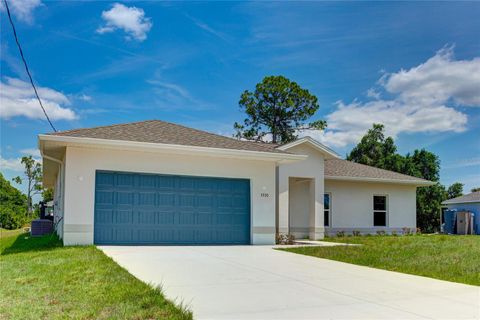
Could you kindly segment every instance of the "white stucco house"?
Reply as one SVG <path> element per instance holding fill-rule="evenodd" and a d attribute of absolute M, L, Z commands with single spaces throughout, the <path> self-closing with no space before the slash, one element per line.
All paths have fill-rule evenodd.
<path fill-rule="evenodd" d="M 43 159 L 45 187 L 54 187 L 54 209 L 57 232 L 66 245 L 91 244 L 274 244 L 276 233 L 291 233 L 297 238 L 321 239 L 326 234 L 333 234 L 338 231 L 371 233 L 380 230 L 390 231 L 416 227 L 416 187 L 431 185 L 429 181 L 343 160 L 331 149 L 308 137 L 283 145 L 242 141 L 162 121 L 154 120 L 67 131 L 39 135 L 39 146 Z"/>

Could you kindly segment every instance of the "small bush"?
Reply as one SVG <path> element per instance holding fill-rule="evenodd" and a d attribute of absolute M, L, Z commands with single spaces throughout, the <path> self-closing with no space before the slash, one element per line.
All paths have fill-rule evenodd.
<path fill-rule="evenodd" d="M 339 237 L 345 237 L 345 231 L 337 231 L 336 236 Z"/>
<path fill-rule="evenodd" d="M 421 234 L 422 233 L 420 228 L 416 228 L 416 234 Z"/>
<path fill-rule="evenodd" d="M 0 227 L 6 229 L 11 229 L 9 230 L 17 229 L 21 227 L 25 224 L 29 222 L 26 216 L 26 210 L 18 206 L 8 206 L 0 205 Z"/>
<path fill-rule="evenodd" d="M 403 227 L 402 229 L 403 235 L 410 235 L 412 234 L 412 230 L 411 229 L 407 227 Z"/>
<path fill-rule="evenodd" d="M 352 232 L 353 236 L 357 236 L 355 237 L 360 236 L 361 236 L 361 232 L 357 230 L 353 230 Z"/>
<path fill-rule="evenodd" d="M 278 234 L 276 237 L 276 244 L 283 245 L 290 245 L 294 244 L 295 240 L 295 237 L 291 234 Z"/>
<path fill-rule="evenodd" d="M 376 232 L 378 236 L 385 236 L 386 234 L 385 230 L 377 230 Z"/>
<path fill-rule="evenodd" d="M 392 230 L 391 233 L 392 236 L 398 236 L 398 234 L 397 230 Z"/>

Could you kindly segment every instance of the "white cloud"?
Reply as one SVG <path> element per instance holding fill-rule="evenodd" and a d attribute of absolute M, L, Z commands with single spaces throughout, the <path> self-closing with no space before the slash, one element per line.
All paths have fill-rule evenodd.
<path fill-rule="evenodd" d="M 44 119 L 44 114 L 35 96 L 33 89 L 29 83 L 18 79 L 5 77 L 5 80 L 0 80 L 0 118 L 8 119 L 13 117 L 22 116 L 32 119 Z M 38 92 L 47 113 L 51 120 L 73 120 L 78 117 L 73 110 L 64 106 L 70 104 L 69 99 L 62 93 L 50 88 L 44 87 L 37 87 Z"/>
<path fill-rule="evenodd" d="M 121 29 L 127 33 L 127 39 L 129 40 L 133 38 L 139 41 L 143 41 L 147 38 L 147 34 L 153 25 L 150 18 L 146 17 L 143 9 L 132 6 L 131 8 L 119 3 L 115 3 L 110 10 L 104 11 L 102 13 L 102 17 L 105 22 L 105 24 L 99 27 L 96 31 L 101 34 L 112 32 L 118 29 Z"/>
<path fill-rule="evenodd" d="M 39 158 L 41 157 L 40 150 L 37 148 L 26 148 L 28 149 L 24 149 L 20 150 L 21 153 L 27 156 L 31 155 L 34 158 Z"/>
<path fill-rule="evenodd" d="M 92 97 L 88 95 L 84 94 L 81 94 L 79 97 L 79 99 L 83 101 L 87 101 L 87 102 L 92 100 Z"/>
<path fill-rule="evenodd" d="M 480 106 L 480 58 L 475 58 L 471 60 L 453 60 L 453 48 L 444 48 L 438 52 L 424 63 L 409 70 L 404 70 L 382 76 L 378 83 L 383 90 L 394 97 L 389 100 L 381 99 L 379 91 L 372 89 L 366 94 L 373 100 L 366 102 L 360 102 L 356 101 L 346 104 L 341 101 L 337 102 L 337 109 L 327 116 L 328 128 L 324 131 L 305 131 L 300 135 L 309 135 L 326 144 L 338 147 L 342 147 L 348 144 L 357 143 L 373 123 L 380 123 L 385 125 L 387 135 L 395 137 L 401 133 L 438 132 L 461 132 L 466 130 L 467 115 L 456 109 L 454 105 L 469 106 Z"/>
<path fill-rule="evenodd" d="M 33 11 L 38 7 L 44 4 L 39 0 L 16 0 L 12 1 L 8 1 L 9 7 L 11 12 L 15 17 L 24 22 L 29 23 L 33 23 Z M 2 0 L 0 7 L 1 11 L 6 11 L 5 5 Z"/>
<path fill-rule="evenodd" d="M 381 95 L 380 92 L 378 92 L 375 88 L 371 88 L 369 89 L 368 89 L 366 94 L 367 96 L 367 97 L 375 99 L 380 99 Z"/>
<path fill-rule="evenodd" d="M 15 158 L 7 159 L 3 158 L 0 154 L 0 167 L 2 171 L 5 170 L 9 170 L 17 172 L 22 172 L 24 169 L 24 167 L 22 163 L 21 162 L 21 158 Z"/>
<path fill-rule="evenodd" d="M 409 70 L 404 70 L 385 76 L 382 80 L 383 85 L 387 91 L 394 94 L 398 94 L 400 98 L 406 102 L 427 104 L 428 105 L 443 104 L 450 100 L 455 101 L 458 105 L 480 107 L 480 56 L 471 60 L 454 60 L 453 47 L 447 47 L 438 51 L 435 55 L 424 63 Z"/>

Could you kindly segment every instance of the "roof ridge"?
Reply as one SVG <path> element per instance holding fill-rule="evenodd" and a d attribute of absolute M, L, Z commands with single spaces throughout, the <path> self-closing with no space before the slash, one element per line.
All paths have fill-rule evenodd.
<path fill-rule="evenodd" d="M 401 173 L 391 170 L 384 169 L 373 166 L 368 165 L 356 162 L 350 160 L 342 159 L 326 159 L 323 161 L 332 161 L 337 160 L 344 161 L 352 163 L 356 165 L 362 166 L 375 169 L 381 171 L 394 173 L 403 176 L 418 179 L 424 181 L 430 181 L 423 178 L 418 177 Z"/>

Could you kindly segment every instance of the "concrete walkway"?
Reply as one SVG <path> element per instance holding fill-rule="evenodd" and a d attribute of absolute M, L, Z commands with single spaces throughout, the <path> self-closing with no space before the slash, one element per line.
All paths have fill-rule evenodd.
<path fill-rule="evenodd" d="M 177 303 L 187 304 L 196 319 L 426 319 L 480 319 L 480 287 L 470 286 L 364 267 L 274 250 L 268 246 L 110 246 L 101 246 L 100 249 L 139 279 L 154 285 L 161 285 L 167 297 Z"/>

